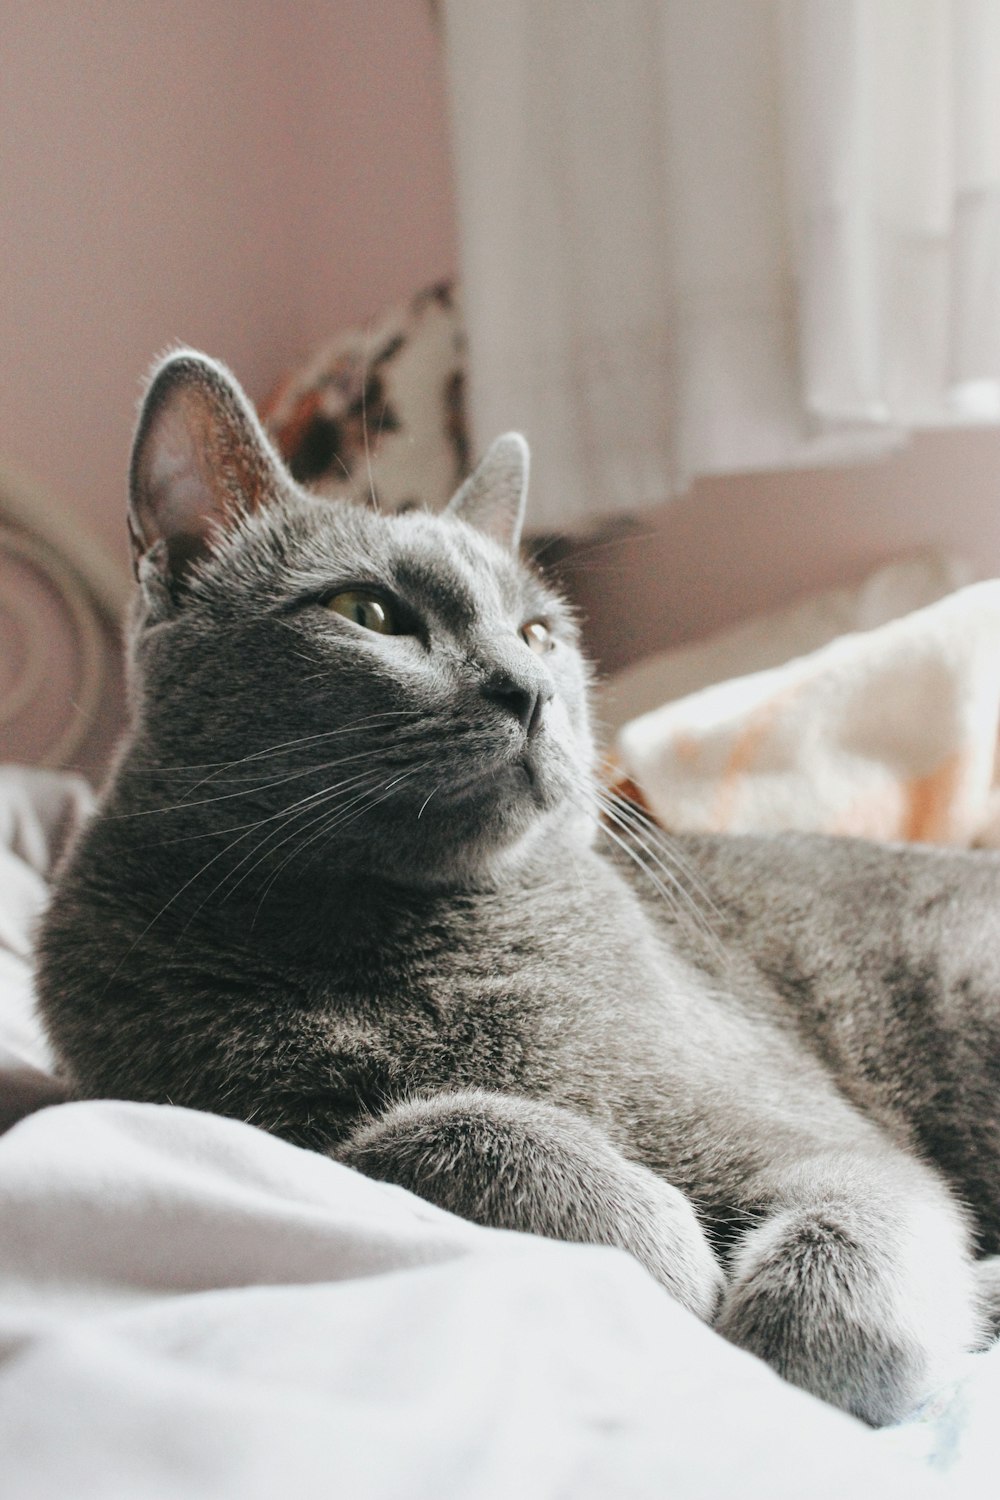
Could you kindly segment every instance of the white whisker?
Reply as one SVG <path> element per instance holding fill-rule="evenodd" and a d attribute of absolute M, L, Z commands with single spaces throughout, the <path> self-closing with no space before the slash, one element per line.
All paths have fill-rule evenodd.
<path fill-rule="evenodd" d="M 417 814 L 417 821 L 421 818 L 424 811 L 431 800 L 434 796 L 441 788 L 441 784 L 437 784 L 432 790 L 422 804 Z"/>

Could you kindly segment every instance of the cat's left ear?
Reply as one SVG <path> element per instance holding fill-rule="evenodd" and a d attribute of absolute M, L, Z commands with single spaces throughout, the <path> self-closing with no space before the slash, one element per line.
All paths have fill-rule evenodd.
<path fill-rule="evenodd" d="M 141 411 L 133 448 L 130 471 L 129 524 L 136 573 L 147 554 L 168 589 L 182 581 L 191 564 L 206 555 L 219 535 L 240 517 L 252 513 L 282 493 L 291 482 L 240 385 L 224 366 L 195 350 L 180 349 L 155 366 Z"/>
<path fill-rule="evenodd" d="M 495 440 L 479 464 L 448 504 L 445 514 L 463 521 L 513 550 L 518 547 L 525 514 L 529 471 L 529 449 L 525 438 L 518 432 L 509 432 Z"/>

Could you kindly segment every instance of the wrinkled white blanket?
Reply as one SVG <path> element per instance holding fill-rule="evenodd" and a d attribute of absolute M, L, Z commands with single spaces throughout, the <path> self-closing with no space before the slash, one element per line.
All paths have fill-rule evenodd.
<path fill-rule="evenodd" d="M 934 1495 L 993 1497 L 999 1454 L 1000 1352 L 970 1358 L 964 1378 L 910 1426 L 878 1434 L 793 1388 L 675 1305 L 623 1252 L 554 1243 L 477 1228 L 241 1123 L 174 1108 L 108 1102 L 54 1105 L 28 1114 L 0 1137 L 0 1468 L 4 1500 L 250 1500 L 281 1494 L 360 1500 L 655 1497 L 841 1500 L 849 1495 L 911 1500 Z M 46 1052 L 30 1009 L 27 929 L 43 893 L 42 876 L 63 815 L 80 788 L 20 774 L 0 784 L 0 1098 L 14 1115 L 45 1100 Z M 26 1075 L 40 1086 L 32 1093 L 9 1083 Z"/>
<path fill-rule="evenodd" d="M 396 1191 L 234 1122 L 171 1108 L 108 1103 L 57 1106 L 34 1115 L 0 1139 L 0 1276 L 0 1442 L 5 1500 L 106 1500 L 349 1496 L 352 1500 L 529 1496 L 593 1497 L 766 1495 L 771 1500 L 878 1493 L 902 1499 L 935 1492 L 909 1459 L 895 1461 L 873 1433 L 790 1387 L 679 1308 L 625 1254 L 476 1229 Z"/>

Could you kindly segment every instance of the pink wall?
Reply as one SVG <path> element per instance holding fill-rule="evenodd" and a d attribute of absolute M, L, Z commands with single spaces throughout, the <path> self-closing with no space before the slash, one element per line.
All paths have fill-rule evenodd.
<path fill-rule="evenodd" d="M 605 670 L 613 670 L 647 651 L 705 635 L 812 589 L 853 581 L 885 561 L 925 548 L 946 549 L 970 560 L 981 576 L 1000 575 L 1000 431 L 986 430 L 918 434 L 897 456 L 852 468 L 717 477 L 698 480 L 688 495 L 638 520 L 633 526 L 575 545 L 560 569 L 589 621 L 588 637 Z"/>
<path fill-rule="evenodd" d="M 139 378 L 152 357 L 175 339 L 200 345 L 231 363 L 257 397 L 315 341 L 457 267 L 440 51 L 426 0 L 251 0 L 215 5 L 192 0 L 7 0 L 0 37 L 0 220 L 4 227 L 0 265 L 0 456 L 43 481 L 124 561 L 124 477 Z M 609 668 L 648 649 L 714 628 L 815 585 L 853 577 L 882 559 L 931 543 L 970 554 L 982 572 L 1000 572 L 1000 434 L 926 435 L 893 460 L 859 469 L 704 480 L 687 497 L 643 519 L 630 540 L 575 549 L 568 574 L 590 619 L 590 645 Z"/>
<path fill-rule="evenodd" d="M 124 559 L 124 471 L 140 378 L 154 355 L 179 339 L 202 347 L 231 363 L 257 398 L 317 339 L 454 270 L 455 258 L 443 88 L 430 9 L 422 0 L 252 0 L 220 5 L 184 0 L 6 0 L 0 39 L 0 223 L 0 345 L 5 355 L 0 386 L 0 455 L 52 488 Z"/>

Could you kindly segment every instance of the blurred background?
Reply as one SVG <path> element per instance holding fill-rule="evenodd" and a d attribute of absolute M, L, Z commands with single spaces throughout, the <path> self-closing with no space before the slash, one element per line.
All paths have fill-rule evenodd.
<path fill-rule="evenodd" d="M 606 672 L 925 548 L 959 554 L 981 575 L 1000 571 L 1000 320 L 998 316 L 998 15 L 988 2 L 740 4 L 737 0 L 460 0 L 435 6 L 424 0 L 137 0 L 6 0 L 1 38 L 0 340 L 6 366 L 0 394 L 0 758 L 100 767 L 121 717 L 114 622 L 128 591 L 124 480 L 138 393 L 152 357 L 183 340 L 230 363 L 308 480 L 351 469 L 343 413 L 316 417 L 335 385 L 348 413 L 361 380 L 377 447 L 385 439 L 388 501 L 437 501 L 447 463 L 429 452 L 431 436 L 445 432 L 456 471 L 500 429 L 523 425 L 534 447 L 535 532 L 583 612 L 589 649 Z M 391 369 L 398 329 L 450 383 L 431 409 L 416 372 Z M 421 333 L 428 306 L 447 321 Z"/>

